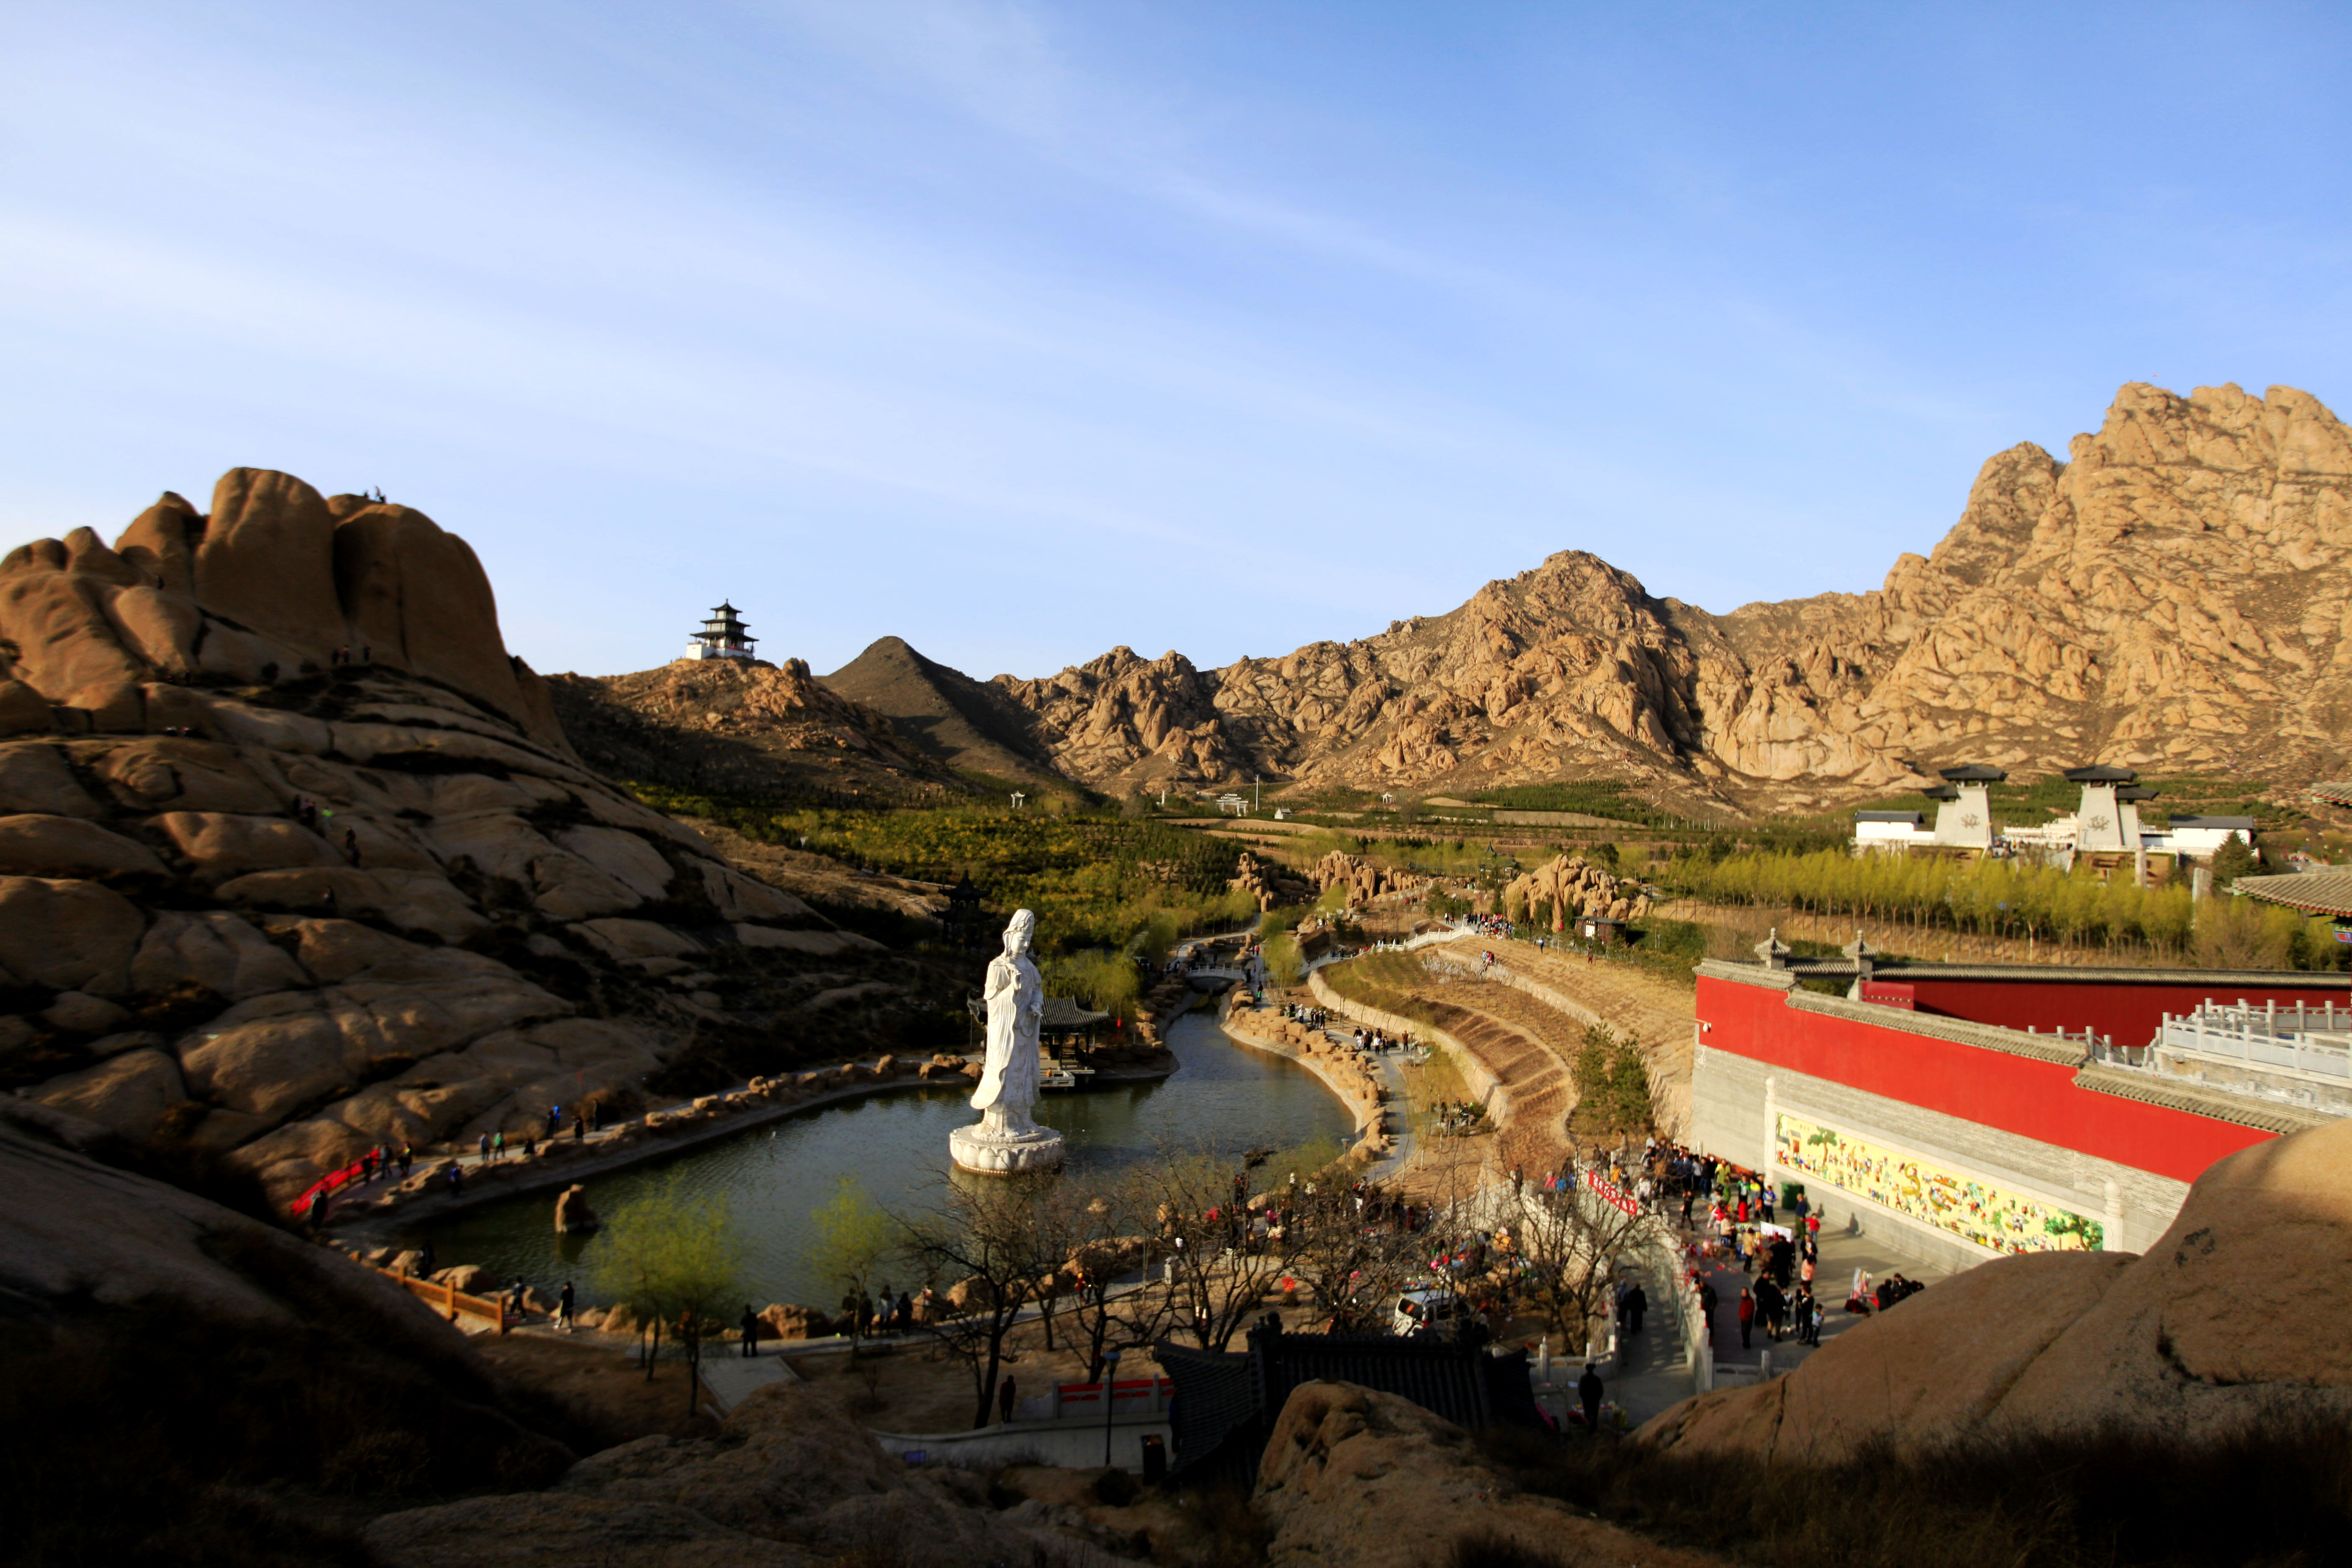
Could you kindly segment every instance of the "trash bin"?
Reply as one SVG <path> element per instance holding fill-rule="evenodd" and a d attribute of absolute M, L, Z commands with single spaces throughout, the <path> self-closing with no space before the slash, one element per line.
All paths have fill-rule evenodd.
<path fill-rule="evenodd" d="M 1165 1479 L 1167 1464 L 1164 1440 L 1160 1435 L 1146 1435 L 1142 1439 L 1142 1480 L 1148 1484 L 1158 1484 Z"/>

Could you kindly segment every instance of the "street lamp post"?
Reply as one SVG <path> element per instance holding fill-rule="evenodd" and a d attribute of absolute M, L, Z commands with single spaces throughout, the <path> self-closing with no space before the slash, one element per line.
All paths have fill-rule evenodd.
<path fill-rule="evenodd" d="M 1105 1370 L 1103 1376 L 1102 1392 L 1106 1415 L 1103 1465 L 1107 1469 L 1111 1463 L 1112 1430 L 1112 1404 L 1115 1374 L 1121 1353 L 1117 1349 L 1104 1352 Z"/>

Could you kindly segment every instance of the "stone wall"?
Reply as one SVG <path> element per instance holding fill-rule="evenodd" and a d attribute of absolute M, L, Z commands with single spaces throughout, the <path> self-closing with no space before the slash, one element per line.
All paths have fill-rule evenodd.
<path fill-rule="evenodd" d="M 1769 1174 L 1777 1184 L 1782 1174 L 1772 1165 L 1774 1120 L 1783 1112 L 1837 1128 L 2102 1221 L 2109 1250 L 2142 1252 L 2165 1232 L 2189 1193 L 2185 1183 L 1707 1047 L 1702 1038 L 1696 1047 L 1692 1095 L 1694 1134 L 1699 1149 Z M 1827 1203 L 1826 1226 L 1853 1226 L 1911 1255 L 1955 1270 L 1972 1267 L 1999 1254 L 1811 1177 L 1793 1174 L 1817 1206 Z"/>

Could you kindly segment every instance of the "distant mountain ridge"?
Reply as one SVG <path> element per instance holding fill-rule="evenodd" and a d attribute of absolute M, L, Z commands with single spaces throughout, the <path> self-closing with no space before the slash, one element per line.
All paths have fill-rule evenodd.
<path fill-rule="evenodd" d="M 1174 650 L 1150 659 L 1123 646 L 1046 678 L 975 679 L 886 636 L 839 671 L 781 692 L 772 713 L 730 708 L 775 765 L 865 773 L 861 789 L 971 788 L 975 773 L 1024 784 L 1078 784 L 1113 795 L 1261 779 L 1426 794 L 1590 777 L 1619 778 L 1668 810 L 1761 810 L 1831 803 L 1905 787 L 1960 761 L 2042 773 L 2096 761 L 2167 773 L 2201 772 L 2291 785 L 2352 772 L 2352 433 L 2312 395 L 2278 386 L 2258 399 L 2231 385 L 2175 395 L 2137 383 L 2122 387 L 2098 431 L 2074 437 L 2065 462 L 2026 442 L 1985 462 L 1957 522 L 1930 556 L 1899 555 L 1878 591 L 1750 604 L 1723 615 L 1664 597 L 1598 556 L 1571 549 L 1480 590 L 1447 614 L 1393 621 L 1383 633 L 1202 669 Z M 664 723 L 712 726 L 695 700 L 652 702 L 651 672 L 600 683 L 654 727 L 641 737 L 607 724 L 592 742 L 607 763 L 657 745 Z M 574 682 L 551 683 L 567 728 L 583 720 Z"/>
<path fill-rule="evenodd" d="M 1454 791 L 1565 777 L 1629 776 L 1670 801 L 1708 796 L 1753 807 L 1827 799 L 1895 787 L 1961 760 L 2040 772 L 2097 760 L 2144 768 L 2303 780 L 2344 772 L 2352 696 L 2352 586 L 2339 569 L 2352 548 L 2352 433 L 2309 394 L 2277 386 L 2258 399 L 2230 384 L 2179 395 L 2138 383 L 2123 386 L 2098 432 L 2075 437 L 2065 462 L 2026 442 L 1985 463 L 1958 521 L 1931 556 L 1900 555 L 1879 591 L 1748 605 L 1724 616 L 1666 598 L 1587 552 L 1565 551 L 1442 616 L 1395 622 L 1386 633 L 1202 671 L 1176 652 L 1148 660 L 1123 647 L 1049 678 L 990 682 L 1031 715 L 1033 745 L 1065 774 L 1109 792 L 1263 776 L 1373 787 Z"/>

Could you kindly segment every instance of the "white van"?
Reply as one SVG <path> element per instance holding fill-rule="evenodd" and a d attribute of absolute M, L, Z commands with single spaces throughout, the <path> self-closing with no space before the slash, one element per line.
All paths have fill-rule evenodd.
<path fill-rule="evenodd" d="M 1462 1319 L 1468 1315 L 1468 1305 L 1461 1297 L 1441 1289 L 1403 1292 L 1396 1303 L 1391 1315 L 1391 1333 L 1403 1337 L 1426 1330 L 1449 1336 Z"/>

